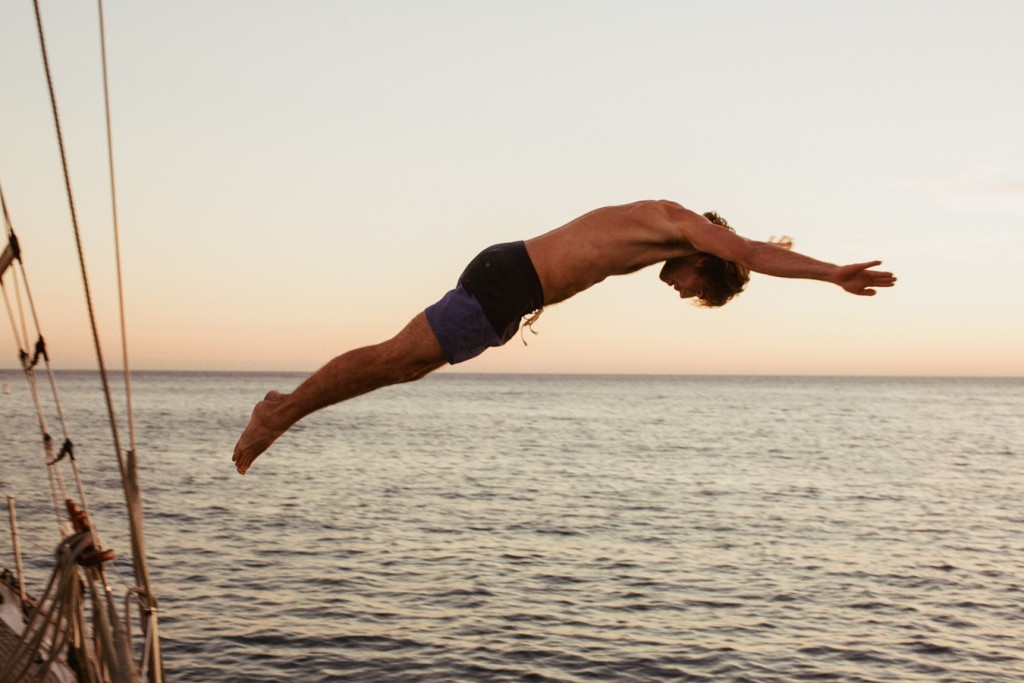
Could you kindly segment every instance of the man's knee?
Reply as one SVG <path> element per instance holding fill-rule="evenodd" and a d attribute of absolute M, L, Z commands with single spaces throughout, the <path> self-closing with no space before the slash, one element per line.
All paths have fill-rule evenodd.
<path fill-rule="evenodd" d="M 400 332 L 392 339 L 382 344 L 387 357 L 387 364 L 393 383 L 402 383 L 418 380 L 446 363 L 439 344 L 423 313 L 420 313 Z"/>
<path fill-rule="evenodd" d="M 406 383 L 420 380 L 446 363 L 442 361 L 434 364 L 421 366 L 420 368 L 409 373 L 403 379 L 399 379 L 398 383 Z"/>
<path fill-rule="evenodd" d="M 411 382 L 421 379 L 446 363 L 443 358 L 439 360 L 398 355 L 392 356 L 388 365 L 390 382 L 394 384 Z"/>

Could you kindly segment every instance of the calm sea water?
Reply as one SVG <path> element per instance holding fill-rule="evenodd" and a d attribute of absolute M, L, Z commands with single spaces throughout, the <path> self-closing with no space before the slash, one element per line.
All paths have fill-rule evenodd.
<path fill-rule="evenodd" d="M 139 373 L 134 380 L 151 569 L 161 605 L 167 671 L 173 681 L 956 681 L 1024 681 L 1024 380 L 435 375 L 419 383 L 388 389 L 314 415 L 287 435 L 242 478 L 233 472 L 229 454 L 254 402 L 269 388 L 291 389 L 302 377 L 283 375 Z M 0 373 L 12 392 L 0 396 L 0 493 L 16 495 L 31 584 L 40 589 L 55 540 L 34 416 L 21 375 Z M 110 545 L 126 550 L 112 451 L 95 377 L 68 373 L 59 383 L 98 525 Z M 118 584 L 127 586 L 130 569 L 121 557 Z M 9 536 L 0 542 L 7 565 Z"/>

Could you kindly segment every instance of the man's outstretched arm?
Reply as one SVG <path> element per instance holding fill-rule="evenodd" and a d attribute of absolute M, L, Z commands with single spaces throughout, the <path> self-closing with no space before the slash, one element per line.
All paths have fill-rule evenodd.
<path fill-rule="evenodd" d="M 683 238 L 696 249 L 742 265 L 752 271 L 777 277 L 809 279 L 831 282 L 856 295 L 871 296 L 876 293 L 875 288 L 893 286 L 897 280 L 891 272 L 872 270 L 882 262 L 874 261 L 840 266 L 815 259 L 791 250 L 789 242 L 778 243 L 749 240 L 709 221 L 702 216 L 681 207 L 670 207 L 667 215 Z"/>
<path fill-rule="evenodd" d="M 777 277 L 811 279 L 834 283 L 854 295 L 871 296 L 876 295 L 876 287 L 892 287 L 897 280 L 892 272 L 872 270 L 882 262 L 878 260 L 841 266 L 817 260 L 771 242 L 757 242 L 733 235 L 747 244 L 739 249 L 740 253 L 737 262 L 753 271 Z"/>

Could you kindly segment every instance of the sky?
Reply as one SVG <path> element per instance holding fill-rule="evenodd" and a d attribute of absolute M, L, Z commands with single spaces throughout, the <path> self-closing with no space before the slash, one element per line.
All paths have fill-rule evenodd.
<path fill-rule="evenodd" d="M 747 291 L 720 310 L 704 310 L 680 301 L 651 268 L 606 282 L 545 311 L 532 334 L 447 371 L 498 372 L 1024 376 L 1024 89 L 1019 84 L 1024 57 L 1024 3 L 1000 1 L 569 1 L 301 2 L 187 0 L 168 3 L 108 0 L 104 4 L 116 181 L 130 358 L 135 369 L 312 371 L 346 349 L 385 340 L 451 287 L 468 260 L 489 244 L 532 237 L 597 207 L 646 199 L 671 199 L 697 211 L 717 210 L 747 238 L 792 235 L 797 251 L 837 264 L 879 259 L 900 281 L 872 298 L 854 297 L 831 284 L 753 276 Z M 95 359 L 31 3 L 0 2 L 0 179 L 50 353 L 57 368 L 94 368 Z M 116 368 L 120 355 L 97 7 L 69 0 L 40 0 L 87 264 L 107 363 Z M 10 325 L 2 323 L 0 369 L 19 366 Z"/>

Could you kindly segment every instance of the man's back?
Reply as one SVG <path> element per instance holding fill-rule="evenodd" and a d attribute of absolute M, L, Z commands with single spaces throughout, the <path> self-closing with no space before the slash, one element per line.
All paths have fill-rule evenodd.
<path fill-rule="evenodd" d="M 526 247 L 543 286 L 546 304 L 558 303 L 612 276 L 631 273 L 653 264 L 694 253 L 695 249 L 685 238 L 682 230 L 676 228 L 690 221 L 708 222 L 704 218 L 674 203 L 663 201 L 644 201 L 631 204 L 601 208 L 590 212 L 554 230 L 526 241 Z"/>

